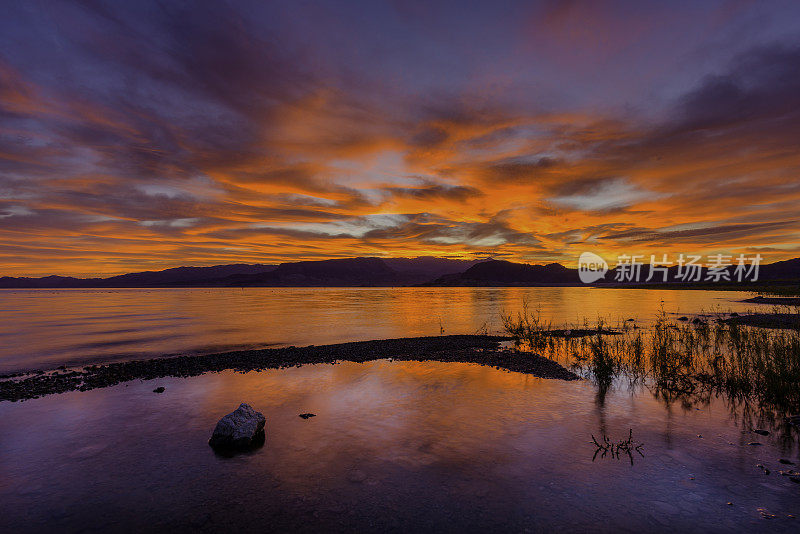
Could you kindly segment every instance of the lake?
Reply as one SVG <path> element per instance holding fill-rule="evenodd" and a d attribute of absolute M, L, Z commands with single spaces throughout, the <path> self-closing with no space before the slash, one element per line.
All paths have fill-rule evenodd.
<path fill-rule="evenodd" d="M 749 296 L 743 292 L 616 289 L 581 287 L 545 287 L 535 288 L 217 288 L 61 290 L 0 290 L 0 373 L 161 355 L 291 345 L 304 345 L 440 334 L 469 334 L 486 328 L 490 333 L 501 332 L 500 312 L 517 312 L 526 300 L 531 310 L 539 310 L 543 318 L 557 324 L 582 324 L 584 318 L 594 322 L 600 316 L 613 325 L 632 317 L 647 325 L 662 307 L 667 313 L 680 314 L 721 311 L 743 311 L 753 306 L 737 302 Z"/>
<path fill-rule="evenodd" d="M 788 436 L 769 423 L 730 407 L 723 398 L 696 405 L 663 402 L 644 390 L 630 391 L 623 383 L 601 396 L 590 381 L 545 380 L 477 365 L 378 361 L 362 364 L 315 365 L 242 374 L 232 372 L 130 383 L 86 392 L 72 392 L 18 403 L 0 402 L 0 532 L 22 532 L 263 531 L 450 532 L 522 531 L 640 532 L 797 531 L 800 511 L 800 486 L 777 474 L 781 457 L 799 462 L 796 434 Z M 231 458 L 216 456 L 206 443 L 217 420 L 244 400 L 266 414 L 266 445 L 252 453 Z M 590 436 L 628 437 L 629 429 L 644 446 L 632 459 L 595 456 Z M 748 432 L 752 424 L 768 428 L 774 433 L 766 438 Z M 162 395 L 151 392 L 157 384 L 167 388 Z M 297 414 L 312 412 L 317 416 L 304 421 Z M 759 508 L 776 517 L 763 520 Z M 765 476 L 759 463 L 773 471 Z"/>
<path fill-rule="evenodd" d="M 778 471 L 798 468 L 800 435 L 771 408 L 724 396 L 671 395 L 620 375 L 601 388 L 594 380 L 548 380 L 474 364 L 377 360 L 365 363 L 320 364 L 242 373 L 226 371 L 192 377 L 132 381 L 86 392 L 74 391 L 21 402 L 0 402 L 0 532 L 141 532 L 145 531 L 336 532 L 550 532 L 557 530 L 588 532 L 796 532 L 800 526 L 800 485 Z M 752 309 L 741 301 L 747 293 L 566 288 L 255 289 L 39 290 L 2 292 L 2 366 L 8 370 L 247 346 L 301 345 L 408 336 L 500 331 L 500 311 L 517 312 L 525 301 L 557 326 L 605 317 L 612 325 L 632 319 L 646 327 L 662 309 L 670 316 Z M 245 401 L 266 415 L 266 443 L 259 449 L 229 458 L 216 454 L 206 443 L 217 421 Z M 618 441 L 631 436 L 641 451 L 614 457 L 597 450 L 592 438 Z M 309 412 L 317 415 L 305 421 L 297 415 Z"/>

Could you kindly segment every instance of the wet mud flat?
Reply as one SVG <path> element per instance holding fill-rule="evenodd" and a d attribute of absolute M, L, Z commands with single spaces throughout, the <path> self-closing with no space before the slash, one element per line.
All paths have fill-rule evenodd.
<path fill-rule="evenodd" d="M 187 377 L 233 369 L 242 372 L 342 361 L 365 362 L 381 359 L 473 363 L 544 378 L 575 380 L 579 377 L 556 362 L 535 354 L 521 352 L 501 347 L 500 343 L 509 339 L 501 336 L 475 335 L 450 335 L 379 340 L 316 346 L 279 348 L 225 352 L 215 354 L 167 357 L 87 366 L 80 369 L 59 369 L 0 377 L 0 401 L 19 401 L 67 391 L 83 391 L 110 386 L 133 380 L 148 380 L 166 377 Z"/>

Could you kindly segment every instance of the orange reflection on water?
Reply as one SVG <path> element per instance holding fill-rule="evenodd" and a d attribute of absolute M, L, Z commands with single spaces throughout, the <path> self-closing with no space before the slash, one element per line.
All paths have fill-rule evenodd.
<path fill-rule="evenodd" d="M 767 437 L 758 450 L 743 443 L 742 429 L 736 427 L 721 399 L 700 410 L 675 406 L 668 409 L 645 390 L 612 389 L 600 403 L 594 386 L 587 381 L 546 380 L 472 364 L 376 361 L 365 363 L 324 364 L 242 374 L 229 371 L 184 379 L 174 378 L 124 383 L 111 388 L 57 395 L 20 403 L 0 403 L 0 430 L 4 453 L 0 457 L 0 474 L 10 484 L 0 485 L 0 497 L 12 513 L 0 521 L 10 528 L 98 526 L 98 509 L 115 511 L 106 528 L 119 524 L 152 529 L 203 512 L 214 525 L 238 527 L 272 521 L 288 528 L 313 525 L 361 530 L 379 522 L 384 529 L 412 528 L 420 522 L 441 529 L 454 524 L 492 529 L 512 524 L 521 528 L 535 516 L 539 527 L 563 525 L 582 530 L 601 524 L 641 530 L 653 529 L 651 510 L 661 505 L 659 520 L 711 530 L 752 524 L 751 511 L 760 506 L 785 513 L 798 513 L 794 484 L 764 484 L 764 474 L 752 467 L 764 457 L 797 457 L 798 450 Z M 260 450 L 232 458 L 217 457 L 206 443 L 217 420 L 245 401 L 267 416 L 267 441 Z M 630 428 L 645 447 L 645 456 L 631 465 L 626 461 L 592 460 L 591 434 L 608 433 L 612 438 L 626 436 Z M 318 415 L 305 421 L 297 416 L 307 411 Z M 163 395 L 151 392 L 157 384 L 167 387 Z M 732 509 L 723 505 L 733 499 L 738 505 Z M 71 514 L 52 516 L 65 507 Z"/>
<path fill-rule="evenodd" d="M 668 312 L 684 314 L 719 309 L 743 312 L 747 306 L 739 302 L 745 294 L 736 292 L 600 289 L 584 287 L 552 287 L 544 288 L 243 288 L 0 291 L 4 304 L 0 309 L 0 372 L 128 358 L 148 357 L 174 353 L 222 351 L 236 348 L 320 344 L 426 335 L 474 333 L 486 329 L 492 333 L 502 333 L 501 312 L 515 313 L 526 300 L 532 310 L 541 312 L 542 319 L 556 325 L 594 323 L 599 316 L 614 324 L 632 317 L 647 324 L 662 306 Z"/>

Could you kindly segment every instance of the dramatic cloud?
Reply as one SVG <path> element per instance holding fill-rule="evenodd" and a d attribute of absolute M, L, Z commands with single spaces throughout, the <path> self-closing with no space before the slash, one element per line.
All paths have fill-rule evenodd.
<path fill-rule="evenodd" d="M 608 254 L 762 252 L 772 261 L 796 255 L 800 238 L 800 40 L 800 8 L 792 2 L 512 2 L 502 8 L 490 2 L 450 7 L 422 2 L 385 3 L 171 2 L 86 2 L 17 3 L 6 8 L 0 32 L 0 274 L 110 274 L 134 270 L 238 262 L 269 262 L 354 256 L 493 255 L 523 261 L 572 263 L 586 249 Z"/>

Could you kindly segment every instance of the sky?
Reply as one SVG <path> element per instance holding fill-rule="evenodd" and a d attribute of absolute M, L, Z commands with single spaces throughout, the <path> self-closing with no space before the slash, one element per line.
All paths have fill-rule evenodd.
<path fill-rule="evenodd" d="M 800 255 L 800 3 L 734 0 L 704 1 L 344 2 L 52 1 L 8 2 L 0 19 L 0 275 L 107 275 L 188 265 L 279 262 L 362 256 L 484 258 L 575 266 L 581 251 L 592 251 L 612 258 L 620 254 L 762 254 L 766 263 Z"/>

